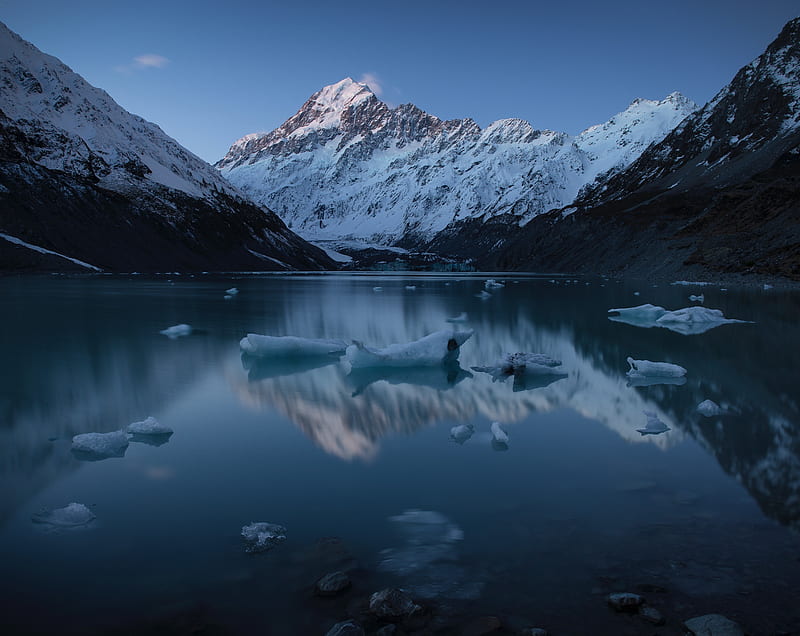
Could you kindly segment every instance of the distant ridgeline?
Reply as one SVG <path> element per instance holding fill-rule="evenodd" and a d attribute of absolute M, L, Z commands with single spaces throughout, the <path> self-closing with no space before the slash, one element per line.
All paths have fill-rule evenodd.
<path fill-rule="evenodd" d="M 701 110 L 676 92 L 661 101 L 635 100 L 625 111 L 577 136 L 537 129 L 518 119 L 500 120 L 481 130 L 471 119 L 443 121 L 408 103 L 392 109 L 378 99 L 368 86 L 347 79 L 316 92 L 293 117 L 271 133 L 246 135 L 216 165 L 225 177 L 256 201 L 273 209 L 304 238 L 337 241 L 364 240 L 473 261 L 475 268 L 674 276 L 678 274 L 741 273 L 800 278 L 800 232 L 798 228 L 798 133 L 800 129 L 798 37 L 800 18 L 789 22 L 765 53 L 748 65 Z"/>
<path fill-rule="evenodd" d="M 326 254 L 297 237 L 273 212 L 254 204 L 210 166 L 166 135 L 159 127 L 125 111 L 103 91 L 92 86 L 54 57 L 45 54 L 0 23 L 0 254 L 0 270 L 153 271 L 327 269 L 335 266 Z"/>

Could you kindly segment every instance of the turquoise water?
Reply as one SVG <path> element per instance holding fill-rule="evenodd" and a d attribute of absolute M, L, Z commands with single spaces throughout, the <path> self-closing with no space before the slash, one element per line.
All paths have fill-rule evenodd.
<path fill-rule="evenodd" d="M 3 309 L 0 409 L 0 575 L 4 620 L 13 633 L 140 633 L 197 624 L 231 633 L 319 634 L 356 611 L 358 600 L 387 585 L 402 586 L 434 612 L 427 632 L 457 633 L 472 616 L 497 615 L 508 630 L 535 624 L 561 634 L 602 633 L 652 633 L 653 627 L 607 610 L 604 598 L 611 591 L 651 590 L 647 600 L 668 618 L 660 633 L 680 633 L 679 622 L 702 613 L 722 612 L 755 634 L 794 629 L 800 622 L 795 602 L 800 590 L 800 362 L 799 293 L 790 291 L 661 285 L 591 279 L 511 278 L 486 301 L 475 298 L 487 276 L 334 275 L 278 277 L 41 277 L 0 279 Z M 337 359 L 253 364 L 240 356 L 238 340 L 248 332 L 361 341 L 376 346 L 410 341 L 449 326 L 444 319 L 467 311 L 474 334 L 461 348 L 460 368 L 350 373 Z M 694 336 L 609 321 L 606 309 L 650 302 L 671 309 L 690 306 L 689 295 L 704 292 L 707 306 L 753 324 L 730 324 Z M 132 442 L 123 457 L 85 462 L 70 451 L 72 435 L 117 430 L 150 414 L 176 432 L 160 446 Z M 521 386 L 473 370 L 514 351 L 541 352 L 562 360 L 563 376 Z M 627 357 L 677 363 L 689 371 L 684 385 L 627 386 Z M 36 512 L 83 502 L 97 517 L 85 528 L 52 532 L 31 521 Z M 254 520 L 277 523 L 287 528 L 287 541 L 263 555 L 245 554 L 240 529 Z M 353 588 L 338 600 L 315 599 L 310 591 L 319 575 L 341 567 L 350 570 Z M 672 430 L 642 437 L 646 411 L 653 412 Z M 171 340 L 158 332 L 181 322 L 195 327 L 192 336 Z M 476 433 L 462 445 L 450 440 L 451 427 L 471 423 Z M 705 398 L 719 403 L 727 412 L 707 419 L 695 411 Z M 507 449 L 492 443 L 489 426 L 498 420 L 510 437 Z M 241 291 L 232 299 L 222 298 L 232 285 Z"/>

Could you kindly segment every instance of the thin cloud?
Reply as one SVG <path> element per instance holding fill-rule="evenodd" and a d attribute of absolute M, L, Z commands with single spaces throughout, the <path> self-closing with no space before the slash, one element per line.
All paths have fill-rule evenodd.
<path fill-rule="evenodd" d="M 383 94 L 382 82 L 375 73 L 364 73 L 359 80 L 359 83 L 367 84 L 374 94 L 379 97 Z"/>
<path fill-rule="evenodd" d="M 114 67 L 117 72 L 127 73 L 138 70 L 142 70 L 154 68 L 163 68 L 171 61 L 167 58 L 157 54 L 144 54 L 134 57 L 130 64 Z"/>

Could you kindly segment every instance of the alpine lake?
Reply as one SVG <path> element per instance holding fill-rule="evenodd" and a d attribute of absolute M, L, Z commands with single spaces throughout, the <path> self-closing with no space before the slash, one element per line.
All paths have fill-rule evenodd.
<path fill-rule="evenodd" d="M 338 622 L 353 619 L 369 634 L 521 634 L 533 626 L 555 634 L 685 634 L 684 620 L 721 613 L 751 635 L 800 632 L 800 290 L 524 275 L 371 273 L 299 275 L 30 276 L 0 278 L 2 300 L 0 421 L 0 631 L 5 634 L 325 634 Z M 461 347 L 457 364 L 427 367 L 351 369 L 336 356 L 251 358 L 238 345 L 246 333 L 340 339 L 379 348 L 450 328 L 475 330 Z M 745 322 L 693 330 L 640 326 L 609 318 L 608 309 L 651 303 L 672 310 L 699 304 L 688 296 L 704 294 L 703 305 Z M 171 435 L 134 437 L 115 457 L 101 458 L 73 451 L 72 436 L 121 430 L 150 416 L 174 431 Z M 500 377 L 479 370 L 514 352 L 542 353 L 562 361 L 553 374 Z M 370 595 L 387 587 L 402 589 L 420 607 L 410 616 L 386 619 L 369 612 Z M 627 376 L 627 358 L 675 363 L 688 371 L 681 380 L 639 382 Z M 241 529 L 254 521 L 279 524 L 286 536 L 269 550 L 249 553 Z M 618 613 L 606 601 L 613 592 L 637 593 L 664 621 L 658 626 L 639 610 Z M 331 597 L 314 592 L 320 576 L 343 571 L 350 585 Z M 87 523 L 52 523 L 54 512 L 76 502 L 92 512 Z M 192 326 L 192 334 L 171 339 L 159 332 L 181 322 Z M 656 417 L 670 430 L 642 435 L 649 417 Z M 696 408 L 711 399 L 721 411 L 708 417 Z M 487 277 L 504 283 L 480 299 Z M 506 444 L 492 437 L 493 421 L 508 435 Z M 465 311 L 466 323 L 445 322 Z"/>

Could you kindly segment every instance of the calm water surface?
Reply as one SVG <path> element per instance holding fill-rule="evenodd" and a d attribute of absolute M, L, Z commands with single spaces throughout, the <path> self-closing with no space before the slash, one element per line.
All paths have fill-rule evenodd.
<path fill-rule="evenodd" d="M 4 634 L 167 633 L 320 634 L 355 610 L 366 595 L 388 585 L 400 586 L 435 609 L 429 632 L 458 633 L 473 616 L 497 615 L 509 631 L 536 624 L 556 634 L 678 634 L 681 621 L 700 614 L 723 612 L 755 635 L 800 629 L 800 361 L 800 293 L 772 290 L 638 284 L 592 279 L 511 278 L 485 302 L 476 297 L 486 276 L 335 276 L 280 277 L 45 277 L 0 279 L 2 303 L 0 410 L 0 593 Z M 460 368 L 350 373 L 337 359 L 263 363 L 242 360 L 237 342 L 248 332 L 357 340 L 376 346 L 409 341 L 449 326 L 444 319 L 466 311 L 475 334 L 461 349 Z M 606 310 L 649 302 L 672 309 L 693 305 L 688 294 L 704 292 L 707 306 L 754 324 L 732 324 L 694 335 L 609 321 Z M 132 442 L 123 457 L 84 462 L 70 451 L 72 435 L 117 430 L 150 414 L 176 432 L 161 446 Z M 516 351 L 545 353 L 563 361 L 564 376 L 516 385 L 470 369 Z M 689 371 L 685 385 L 628 386 L 626 357 L 678 363 Z M 613 613 L 604 605 L 607 592 L 639 590 L 668 619 L 664 628 Z M 31 521 L 36 513 L 74 502 L 89 505 L 97 520 L 81 530 L 49 532 Z M 270 521 L 287 527 L 286 542 L 262 555 L 245 554 L 239 532 L 249 521 Z M 341 568 L 350 570 L 354 587 L 341 599 L 315 599 L 311 590 L 319 575 Z M 642 437 L 646 411 L 656 413 L 672 430 Z M 170 341 L 158 331 L 178 323 L 192 324 L 195 334 Z M 450 440 L 451 427 L 471 423 L 476 433 L 462 445 Z M 489 426 L 500 421 L 511 439 L 506 449 L 492 443 Z M 726 413 L 708 419 L 695 411 L 705 398 L 719 403 Z M 225 301 L 224 290 L 233 285 L 241 294 Z"/>

